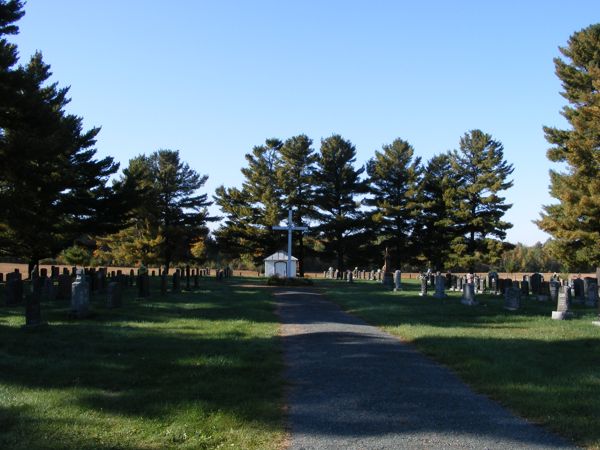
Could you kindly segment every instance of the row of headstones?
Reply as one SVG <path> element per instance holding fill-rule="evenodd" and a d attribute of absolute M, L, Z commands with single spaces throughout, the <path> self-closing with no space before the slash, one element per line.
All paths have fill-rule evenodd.
<path fill-rule="evenodd" d="M 323 272 L 323 278 L 330 279 L 334 279 L 348 281 L 349 277 L 349 273 L 352 277 L 352 279 L 356 279 L 374 281 L 382 281 L 383 273 L 381 269 L 373 270 L 369 271 L 365 270 L 359 270 L 356 268 L 352 270 L 341 271 L 330 267 L 329 269 Z"/>
<path fill-rule="evenodd" d="M 107 288 L 111 281 L 119 282 L 123 288 L 136 284 L 141 297 L 149 296 L 149 283 L 147 271 L 144 267 L 138 269 L 137 277 L 131 268 L 129 276 L 123 275 L 121 270 L 113 271 L 107 277 L 107 270 L 102 268 L 97 271 L 93 269 L 85 269 L 83 273 L 89 286 L 90 293 L 96 292 L 105 293 Z M 71 272 L 64 267 L 63 273 L 59 275 L 53 270 L 53 277 L 48 277 L 46 268 L 36 273 L 39 292 L 41 301 L 66 300 L 71 300 L 72 294 L 72 273 L 76 271 L 75 267 Z M 23 283 L 22 274 L 16 268 L 15 271 L 6 275 L 5 298 L 5 304 L 9 306 L 18 304 L 23 301 Z M 181 274 L 185 272 L 186 285 L 189 290 L 193 278 L 194 287 L 198 287 L 198 277 L 210 276 L 210 269 L 192 269 L 188 267 L 184 269 L 175 269 L 173 285 L 174 289 L 180 291 Z M 232 275 L 231 269 L 221 269 L 216 272 L 217 280 Z M 162 293 L 166 293 L 166 289 L 161 289 Z M 161 276 L 165 274 L 164 270 Z"/>
<path fill-rule="evenodd" d="M 589 277 L 583 280 L 575 279 L 574 287 L 555 279 L 549 282 L 542 281 L 537 289 L 537 299 L 544 302 L 549 299 L 557 304 L 557 310 L 552 312 L 551 318 L 562 320 L 572 315 L 570 308 L 573 303 L 584 303 L 588 306 L 597 307 L 600 318 L 600 306 L 597 279 Z M 529 280 L 523 280 L 520 284 L 507 279 L 504 283 L 496 283 L 501 286 L 505 297 L 504 309 L 514 311 L 520 308 L 522 296 L 529 295 Z M 477 305 L 475 276 L 467 275 L 466 282 L 462 287 L 463 295 L 460 303 L 468 305 Z M 435 298 L 445 298 L 446 277 L 441 275 L 435 275 Z M 421 295 L 427 295 L 429 277 L 424 275 L 421 279 Z M 578 285 L 582 292 L 574 293 Z M 493 278 L 491 284 L 496 285 Z M 582 281 L 580 285 L 577 280 Z"/>

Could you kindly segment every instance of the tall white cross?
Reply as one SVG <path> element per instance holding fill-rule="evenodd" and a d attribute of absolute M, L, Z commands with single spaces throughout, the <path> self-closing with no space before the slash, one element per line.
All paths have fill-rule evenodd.
<path fill-rule="evenodd" d="M 292 247 L 292 231 L 304 231 L 308 229 L 308 227 L 298 227 L 294 226 L 292 219 L 292 210 L 290 209 L 288 213 L 288 226 L 273 226 L 272 228 L 275 230 L 288 230 L 288 252 L 287 269 L 287 277 L 290 278 L 291 276 L 291 269 Z"/>

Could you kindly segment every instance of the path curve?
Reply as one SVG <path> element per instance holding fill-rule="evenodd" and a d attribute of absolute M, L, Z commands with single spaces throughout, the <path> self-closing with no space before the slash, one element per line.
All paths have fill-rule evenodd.
<path fill-rule="evenodd" d="M 287 398 L 290 435 L 289 446 L 290 450 L 327 449 L 521 449 L 560 449 L 575 448 L 563 440 L 515 416 L 496 403 L 474 392 L 446 368 L 434 362 L 398 339 L 344 312 L 336 305 L 318 294 L 304 291 L 285 290 L 274 293 L 278 305 L 286 366 L 285 377 L 289 384 Z"/>

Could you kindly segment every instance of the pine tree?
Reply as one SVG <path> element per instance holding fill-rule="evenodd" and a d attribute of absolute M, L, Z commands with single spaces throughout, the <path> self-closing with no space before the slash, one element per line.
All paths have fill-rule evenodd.
<path fill-rule="evenodd" d="M 339 134 L 330 137 L 322 140 L 315 173 L 315 203 L 318 209 L 317 216 L 319 223 L 317 230 L 324 247 L 325 256 L 334 255 L 337 262 L 337 267 L 341 272 L 345 269 L 348 256 L 348 251 L 353 245 L 358 245 L 360 234 L 365 228 L 364 219 L 356 196 L 366 192 L 366 183 L 359 178 L 364 171 L 364 167 L 355 170 L 354 164 L 356 160 L 356 150 L 350 141 L 343 139 Z"/>
<path fill-rule="evenodd" d="M 128 167 L 124 172 L 121 182 L 125 185 L 134 185 L 137 190 L 137 207 L 132 210 L 129 217 L 129 226 L 117 233 L 99 238 L 99 255 L 110 255 L 118 261 L 126 260 L 130 263 L 150 263 L 163 262 L 168 268 L 173 262 L 186 261 L 192 257 L 191 250 L 194 242 L 208 233 L 206 223 L 217 219 L 208 215 L 207 207 L 213 203 L 207 200 L 207 194 L 198 193 L 209 177 L 200 175 L 186 163 L 180 160 L 178 151 L 162 149 L 155 152 L 149 156 L 141 155 L 131 160 Z"/>
<path fill-rule="evenodd" d="M 452 241 L 452 250 L 455 263 L 472 271 L 477 263 L 489 263 L 497 261 L 503 250 L 502 240 L 506 237 L 506 230 L 513 226 L 509 223 L 502 220 L 503 215 L 512 205 L 504 203 L 505 199 L 497 194 L 511 187 L 513 183 L 507 179 L 514 169 L 504 160 L 503 147 L 499 141 L 493 140 L 491 136 L 479 130 L 471 130 L 460 139 L 460 149 L 452 153 L 451 165 L 459 183 L 456 191 L 454 215 L 461 234 Z"/>
<path fill-rule="evenodd" d="M 565 59 L 558 58 L 554 60 L 557 75 L 562 83 L 563 95 L 570 104 L 561 111 L 571 127 L 566 130 L 544 127 L 545 138 L 553 146 L 546 152 L 549 159 L 565 167 L 565 171 L 550 170 L 550 193 L 559 203 L 544 206 L 541 219 L 536 222 L 539 227 L 554 237 L 552 248 L 556 256 L 571 270 L 600 266 L 600 61 L 600 24 L 595 24 L 575 33 L 570 37 L 567 47 L 559 48 Z"/>
<path fill-rule="evenodd" d="M 214 233 L 221 249 L 231 257 L 239 257 L 252 260 L 257 268 L 265 257 L 278 249 L 284 240 L 280 233 L 274 233 L 271 227 L 278 224 L 286 215 L 282 205 L 282 193 L 278 174 L 281 165 L 280 152 L 283 143 L 278 139 L 267 139 L 264 145 L 253 147 L 252 153 L 246 155 L 248 166 L 240 169 L 245 178 L 241 189 L 233 187 L 229 188 L 221 186 L 216 189 L 214 199 L 224 215 L 225 221 Z"/>
<path fill-rule="evenodd" d="M 277 175 L 281 187 L 283 207 L 287 210 L 291 209 L 294 225 L 307 226 L 311 218 L 315 217 L 314 194 L 313 184 L 315 167 L 317 157 L 312 146 L 312 140 L 305 135 L 299 135 L 287 139 L 280 150 L 280 163 Z M 299 233 L 298 237 L 293 241 L 297 243 L 297 249 L 294 253 L 298 259 L 298 271 L 300 276 L 304 276 L 304 244 L 303 233 Z"/>
<path fill-rule="evenodd" d="M 381 152 L 375 151 L 375 157 L 367 162 L 366 169 L 368 176 L 369 195 L 362 203 L 375 208 L 371 212 L 371 219 L 377 232 L 377 242 L 382 254 L 385 249 L 389 248 L 394 266 L 399 269 L 403 261 L 410 261 L 415 254 L 415 237 L 414 232 L 416 221 L 420 208 L 418 195 L 420 178 L 422 174 L 421 157 L 414 157 L 414 150 L 409 143 L 401 139 L 397 139 L 390 145 L 384 145 Z"/>
<path fill-rule="evenodd" d="M 94 145 L 99 128 L 83 131 L 82 118 L 66 113 L 64 109 L 68 102 L 68 88 L 58 88 L 57 83 L 47 84 L 51 74 L 49 65 L 45 64 L 40 53 L 36 53 L 26 66 L 18 69 L 19 88 L 15 94 L 0 134 L 0 159 L 4 161 L 0 182 L 0 249 L 3 254 L 26 258 L 32 268 L 41 258 L 55 256 L 59 251 L 71 245 L 75 238 L 90 231 L 102 229 L 104 225 L 102 218 L 111 216 L 106 211 L 112 204 L 112 191 L 106 185 L 109 176 L 119 169 L 111 157 L 96 160 Z M 11 89 L 4 84 L 3 89 Z"/>
<path fill-rule="evenodd" d="M 459 184 L 456 174 L 452 170 L 450 154 L 444 153 L 433 157 L 427 163 L 419 190 L 421 210 L 417 219 L 416 232 L 421 253 L 433 269 L 441 271 L 446 267 L 451 251 L 451 242 L 460 236 L 460 229 L 454 216 L 454 209 L 457 203 L 457 191 Z"/>

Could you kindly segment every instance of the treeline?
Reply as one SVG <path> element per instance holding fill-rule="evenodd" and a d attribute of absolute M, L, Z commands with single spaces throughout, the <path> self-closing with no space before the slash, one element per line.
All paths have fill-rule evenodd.
<path fill-rule="evenodd" d="M 380 265 L 386 248 L 395 268 L 430 265 L 432 269 L 461 268 L 472 270 L 498 262 L 505 247 L 502 241 L 511 225 L 501 219 L 510 206 L 499 193 L 513 185 L 508 178 L 514 168 L 504 160 L 502 144 L 481 130 L 472 130 L 461 137 L 458 150 L 439 154 L 424 164 L 407 141 L 398 139 L 376 151 L 365 166 L 356 166 L 356 149 L 350 141 L 337 134 L 321 140 L 318 152 L 313 147 L 313 141 L 305 135 L 298 135 L 285 140 L 269 139 L 246 155 L 247 166 L 242 169 L 244 179 L 241 188 L 220 186 L 216 191 L 215 201 L 224 213 L 224 223 L 214 232 L 218 245 L 232 256 L 238 255 L 249 264 L 260 265 L 264 257 L 282 247 L 282 235 L 271 230 L 292 210 L 294 223 L 311 227 L 304 237 L 299 234 L 294 254 L 300 259 L 300 273 L 304 270 L 305 255 L 343 270 L 349 267 Z"/>

